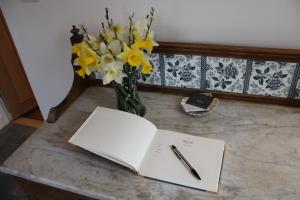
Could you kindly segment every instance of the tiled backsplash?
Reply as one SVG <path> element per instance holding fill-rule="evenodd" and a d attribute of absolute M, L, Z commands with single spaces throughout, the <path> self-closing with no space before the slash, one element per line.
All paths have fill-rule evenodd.
<path fill-rule="evenodd" d="M 300 78 L 298 79 L 298 82 L 296 87 L 296 91 L 295 91 L 295 98 L 300 99 Z M 300 73 L 299 73 L 300 74 Z M 300 76 L 300 75 L 299 76 Z"/>
<path fill-rule="evenodd" d="M 151 74 L 141 78 L 140 83 L 168 86 L 176 87 L 195 88 L 205 89 L 209 90 L 248 94 L 289 98 L 300 98 L 300 64 L 294 63 L 279 62 L 229 58 L 202 56 L 180 55 L 175 54 L 171 55 L 167 54 L 151 54 L 151 61 L 154 66 L 154 70 Z"/>
<path fill-rule="evenodd" d="M 150 59 L 154 67 L 153 71 L 148 75 L 141 77 L 140 78 L 139 82 L 145 84 L 189 88 L 195 88 L 236 93 L 287 98 L 293 98 L 300 99 L 300 64 L 294 63 L 267 61 L 218 57 L 169 54 L 161 54 L 155 53 L 150 55 Z M 96 78 L 100 78 L 100 75 L 96 75 Z"/>

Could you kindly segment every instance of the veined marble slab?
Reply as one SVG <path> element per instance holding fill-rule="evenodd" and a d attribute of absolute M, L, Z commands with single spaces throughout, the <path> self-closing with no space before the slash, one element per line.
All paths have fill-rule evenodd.
<path fill-rule="evenodd" d="M 115 107 L 115 95 L 112 89 L 107 88 L 89 87 L 69 108 L 55 124 L 45 124 L 39 129 L 12 155 L 5 161 L 0 171 L 34 181 L 91 197 L 102 199 L 176 199 L 211 200 L 216 199 L 237 200 L 262 199 L 266 200 L 283 199 L 300 199 L 300 108 L 296 108 L 226 100 L 221 99 L 218 108 L 210 114 L 202 117 L 194 118 L 183 113 L 180 107 L 181 96 L 149 92 L 140 92 L 141 97 L 148 109 L 146 117 L 160 128 L 212 138 L 223 139 L 228 145 L 228 149 L 225 154 L 218 195 L 137 176 L 126 168 L 79 148 L 70 145 L 66 142 L 80 126 L 97 105 L 109 107 Z"/>

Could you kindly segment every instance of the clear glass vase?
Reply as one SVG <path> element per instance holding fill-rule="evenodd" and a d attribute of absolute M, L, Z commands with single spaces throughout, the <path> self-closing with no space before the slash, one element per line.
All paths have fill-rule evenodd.
<path fill-rule="evenodd" d="M 132 113 L 143 117 L 146 113 L 146 108 L 141 101 L 138 95 L 137 84 L 138 77 L 139 75 L 139 71 L 135 68 L 133 68 L 127 64 L 126 63 L 123 67 L 123 72 L 128 76 L 124 78 L 123 77 L 123 81 L 122 85 L 116 82 L 113 82 L 113 86 L 115 90 L 117 99 L 117 107 L 118 109 L 123 111 Z"/>

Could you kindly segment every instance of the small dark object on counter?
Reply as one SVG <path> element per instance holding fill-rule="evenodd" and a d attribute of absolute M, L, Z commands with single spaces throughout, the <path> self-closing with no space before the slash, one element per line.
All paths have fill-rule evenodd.
<path fill-rule="evenodd" d="M 203 109 L 207 109 L 209 107 L 213 100 L 213 97 L 198 93 L 193 93 L 190 97 L 186 102 L 186 103 Z"/>
<path fill-rule="evenodd" d="M 210 113 L 214 110 L 215 110 L 219 102 L 219 99 L 213 97 L 211 93 L 202 93 L 200 94 L 194 93 L 189 97 L 183 97 L 181 102 L 181 106 L 185 113 L 191 116 L 202 116 Z M 191 100 L 194 105 L 186 103 Z M 201 101 L 196 101 L 198 100 L 196 99 L 201 99 Z M 197 106 L 199 105 L 203 106 L 201 107 Z M 197 103 L 195 107 L 195 102 Z M 195 98 L 196 100 L 192 100 Z M 198 97 L 201 96 L 200 98 Z"/>

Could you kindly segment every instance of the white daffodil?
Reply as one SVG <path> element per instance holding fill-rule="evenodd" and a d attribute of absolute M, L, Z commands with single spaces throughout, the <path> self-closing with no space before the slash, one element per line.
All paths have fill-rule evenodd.
<path fill-rule="evenodd" d="M 99 50 L 100 44 L 99 38 L 97 38 L 91 35 L 88 35 L 88 37 L 86 37 L 86 40 L 91 46 L 94 50 Z"/>
<path fill-rule="evenodd" d="M 101 65 L 104 67 L 106 64 L 114 62 L 115 60 L 111 54 L 108 53 L 101 56 Z"/>
<path fill-rule="evenodd" d="M 114 55 L 116 55 L 120 53 L 121 51 L 121 44 L 119 40 L 114 40 L 110 42 L 108 46 L 108 47 Z"/>
<path fill-rule="evenodd" d="M 121 62 L 116 61 L 114 62 L 113 62 L 106 64 L 104 68 L 105 72 L 105 74 L 103 78 L 103 84 L 106 85 L 110 83 L 111 81 L 115 81 L 120 84 L 122 84 L 124 76 L 125 78 L 126 76 L 126 75 L 122 73 L 123 65 Z"/>
<path fill-rule="evenodd" d="M 110 42 L 115 39 L 115 33 L 113 29 L 109 28 L 107 28 L 104 33 L 103 35 L 103 39 L 107 42 Z"/>
<path fill-rule="evenodd" d="M 99 50 L 101 54 L 105 54 L 109 52 L 107 47 L 105 43 L 102 41 L 100 44 Z"/>
<path fill-rule="evenodd" d="M 117 34 L 119 40 L 126 43 L 127 45 L 129 42 L 129 29 L 127 28 L 125 29 L 123 29 L 119 32 Z"/>
<path fill-rule="evenodd" d="M 133 34 L 137 37 L 141 38 L 145 38 L 147 30 L 147 19 L 144 18 L 144 19 L 139 20 L 134 23 L 133 30 Z"/>

